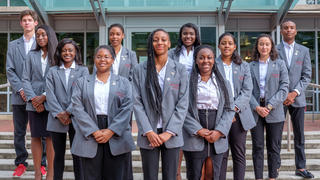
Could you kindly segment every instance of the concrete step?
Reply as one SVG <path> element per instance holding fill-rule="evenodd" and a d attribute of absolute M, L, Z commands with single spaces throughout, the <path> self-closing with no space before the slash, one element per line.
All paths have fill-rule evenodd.
<path fill-rule="evenodd" d="M 14 149 L 0 149 L 0 159 L 14 159 L 16 156 Z M 305 154 L 306 152 L 306 159 L 320 159 L 320 150 L 318 149 L 306 149 Z M 286 149 L 282 149 L 281 152 L 281 159 L 294 159 L 294 150 L 289 151 Z M 132 157 L 133 161 L 141 161 L 140 151 L 138 150 L 134 150 L 136 151 L 132 151 Z M 251 160 L 252 158 L 252 150 L 248 149 L 247 151 L 246 149 L 246 158 L 247 160 Z M 67 160 L 71 160 L 72 158 L 70 151 L 71 150 L 67 150 L 66 152 L 65 159 Z M 31 149 L 27 149 L 29 156 L 29 157 L 27 158 L 32 159 Z M 267 153 L 265 149 L 264 156 L 266 160 L 267 157 Z M 232 158 L 230 153 L 229 158 L 230 161 Z"/>
<path fill-rule="evenodd" d="M 0 162 L 0 170 L 4 170 L 9 171 L 14 169 L 15 167 L 14 163 L 14 159 L 1 159 Z M 295 169 L 294 163 L 294 159 L 287 159 L 281 161 L 281 166 L 280 170 L 283 171 L 294 171 Z M 308 159 L 306 168 L 312 171 L 320 171 L 320 159 Z M 142 172 L 142 165 L 141 161 L 134 161 L 132 162 L 133 166 L 133 171 L 134 173 L 138 173 Z M 68 173 L 69 172 L 73 170 L 72 164 L 72 160 L 66 160 L 65 163 L 65 169 Z M 247 160 L 246 165 L 247 163 L 246 171 L 253 171 L 253 164 L 252 160 Z M 29 170 L 33 170 L 33 161 L 29 159 L 27 161 L 29 165 L 27 169 Z M 232 161 L 228 161 L 228 172 L 232 172 Z M 183 160 L 181 170 L 183 172 L 187 171 L 186 170 L 185 163 Z M 264 163 L 264 168 L 267 172 L 267 160 L 265 160 Z M 161 163 L 159 163 L 159 167 L 161 167 Z"/>

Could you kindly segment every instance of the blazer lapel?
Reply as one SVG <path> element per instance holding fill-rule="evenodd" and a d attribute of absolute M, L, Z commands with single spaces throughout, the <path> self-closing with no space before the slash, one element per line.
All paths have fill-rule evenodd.
<path fill-rule="evenodd" d="M 232 74 L 234 93 L 234 94 L 236 98 L 237 87 L 240 87 L 240 78 L 239 76 L 241 68 L 238 64 L 233 63 L 232 66 L 232 70 L 233 76 Z"/>
<path fill-rule="evenodd" d="M 279 48 L 279 52 L 281 56 L 282 58 L 283 56 L 283 59 L 285 62 L 287 68 L 289 69 L 289 66 L 285 51 L 283 42 L 282 41 L 279 47 L 281 48 Z"/>
<path fill-rule="evenodd" d="M 259 62 L 255 61 L 253 61 L 253 67 L 254 65 L 253 70 L 254 74 L 257 84 L 260 84 L 260 80 L 259 73 L 260 75 L 259 70 Z"/>
<path fill-rule="evenodd" d="M 221 56 L 220 56 L 216 59 L 215 63 L 216 61 L 216 65 L 219 71 L 223 76 L 225 78 L 226 78 L 225 71 L 224 72 L 223 62 L 221 58 Z"/>
<path fill-rule="evenodd" d="M 58 73 L 60 80 L 61 81 L 66 92 L 67 92 L 66 82 L 65 71 L 65 70 L 59 67 L 57 67 L 58 69 Z"/>
<path fill-rule="evenodd" d="M 289 70 L 293 68 L 292 67 L 296 64 L 297 59 L 300 54 L 300 49 L 297 45 L 297 43 L 295 43 L 293 52 L 290 66 Z"/>
<path fill-rule="evenodd" d="M 77 72 L 78 74 L 79 68 L 77 64 L 76 63 L 75 68 L 71 68 L 70 74 L 68 78 L 68 82 L 67 91 L 69 92 L 71 88 L 73 81 L 74 83 L 74 77 L 75 79 Z"/>
<path fill-rule="evenodd" d="M 123 70 L 127 70 L 125 68 L 125 63 L 128 57 L 128 52 L 126 48 L 122 47 L 122 51 L 120 55 L 120 59 L 119 66 L 118 74 L 121 74 Z"/>
<path fill-rule="evenodd" d="M 108 104 L 108 115 L 111 115 L 110 112 L 111 114 L 110 109 L 112 108 L 110 108 L 113 102 L 113 100 L 117 90 L 118 81 L 118 77 L 116 76 L 112 73 L 111 72 L 109 79 L 110 77 L 110 87 L 109 91 Z M 109 121 L 108 124 L 110 123 Z"/>
<path fill-rule="evenodd" d="M 39 72 L 41 77 L 43 77 L 42 65 L 41 60 L 42 56 L 41 58 L 41 51 L 40 50 L 38 51 L 34 51 L 36 52 L 35 55 L 37 57 L 35 57 L 31 60 L 35 61 L 36 67 L 37 68 Z"/>
<path fill-rule="evenodd" d="M 95 75 L 97 74 L 93 74 L 88 77 L 88 81 L 86 89 L 87 89 L 89 102 L 94 113 L 94 117 L 96 117 L 96 113 L 94 99 L 94 93 L 95 79 Z"/>
<path fill-rule="evenodd" d="M 266 78 L 266 85 L 267 83 L 270 78 L 272 72 L 272 68 L 273 69 L 275 65 L 275 61 L 273 61 L 270 59 L 268 64 Z"/>
<path fill-rule="evenodd" d="M 170 84 L 174 77 L 176 73 L 175 68 L 175 66 L 171 59 L 168 58 L 168 64 L 167 62 L 165 77 L 163 91 L 163 95 L 162 95 L 164 98 L 169 88 Z"/>
<path fill-rule="evenodd" d="M 26 59 L 26 54 L 24 46 L 24 42 L 23 37 L 21 37 L 18 42 L 18 48 L 22 57 L 24 58 L 22 59 Z"/>

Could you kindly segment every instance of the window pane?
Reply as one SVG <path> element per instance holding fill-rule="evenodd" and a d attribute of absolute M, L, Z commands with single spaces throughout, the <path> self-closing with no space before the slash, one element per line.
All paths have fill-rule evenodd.
<path fill-rule="evenodd" d="M 94 65 L 93 60 L 94 52 L 95 48 L 99 46 L 99 33 L 97 32 L 95 33 L 87 33 L 87 38 L 86 42 L 87 48 L 86 52 L 87 50 L 86 65 L 87 66 L 90 72 L 91 73 L 93 69 L 93 63 Z"/>
<path fill-rule="evenodd" d="M 10 6 L 27 6 L 25 2 L 23 1 L 25 0 L 10 0 Z"/>
<path fill-rule="evenodd" d="M 214 54 L 216 51 L 216 27 L 201 27 L 200 30 L 201 36 L 201 40 L 202 44 L 204 44 L 211 45 L 214 49 Z"/>
<path fill-rule="evenodd" d="M 10 33 L 10 41 L 12 41 L 20 38 L 23 34 L 24 33 Z"/>
<path fill-rule="evenodd" d="M 151 32 L 134 32 L 131 34 L 132 38 L 132 50 L 136 52 L 138 60 L 139 63 L 147 60 L 147 40 L 150 33 Z M 176 47 L 179 36 L 179 33 L 177 32 L 169 32 L 169 34 L 171 42 L 171 48 Z"/>
<path fill-rule="evenodd" d="M 6 62 L 5 64 L 6 60 L 7 46 L 7 33 L 0 33 L 0 50 L 1 48 L 0 55 L 0 84 L 5 84 L 7 82 L 6 77 Z"/>
<path fill-rule="evenodd" d="M 7 6 L 7 0 L 0 0 L 0 6 Z"/>
<path fill-rule="evenodd" d="M 243 60 L 250 62 L 252 59 L 252 52 L 258 36 L 263 33 L 270 34 L 270 32 L 240 32 L 240 53 Z"/>

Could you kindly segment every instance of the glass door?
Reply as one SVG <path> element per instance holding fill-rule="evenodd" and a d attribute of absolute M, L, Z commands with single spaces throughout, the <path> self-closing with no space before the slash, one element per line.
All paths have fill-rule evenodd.
<path fill-rule="evenodd" d="M 149 35 L 152 31 L 156 29 L 157 28 L 127 28 L 127 47 L 132 50 L 136 52 L 138 60 L 139 63 L 147 60 L 147 40 Z M 172 48 L 176 47 L 179 35 L 179 29 L 177 28 L 164 28 L 165 30 L 169 32 L 169 34 L 171 42 L 171 48 Z"/>

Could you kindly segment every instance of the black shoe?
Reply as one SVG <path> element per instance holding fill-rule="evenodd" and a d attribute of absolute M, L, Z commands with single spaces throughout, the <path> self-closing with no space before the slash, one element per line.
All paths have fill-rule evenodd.
<path fill-rule="evenodd" d="M 310 172 L 306 170 L 300 171 L 301 170 L 296 170 L 295 173 L 295 175 L 300 176 L 304 178 L 314 178 L 314 175 Z"/>

